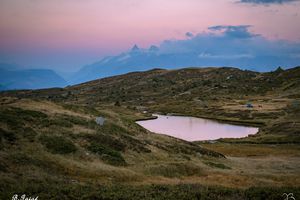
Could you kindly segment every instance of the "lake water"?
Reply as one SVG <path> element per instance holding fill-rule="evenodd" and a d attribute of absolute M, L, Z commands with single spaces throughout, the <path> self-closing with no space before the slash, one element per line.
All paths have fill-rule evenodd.
<path fill-rule="evenodd" d="M 200 118 L 179 116 L 175 116 L 153 115 L 158 117 L 157 119 L 141 121 L 137 121 L 137 123 L 145 128 L 150 131 L 156 133 L 168 135 L 188 141 L 213 140 L 223 138 L 240 138 L 245 137 L 252 134 L 256 134 L 258 132 L 258 128 L 235 125 L 220 123 L 216 121 Z"/>

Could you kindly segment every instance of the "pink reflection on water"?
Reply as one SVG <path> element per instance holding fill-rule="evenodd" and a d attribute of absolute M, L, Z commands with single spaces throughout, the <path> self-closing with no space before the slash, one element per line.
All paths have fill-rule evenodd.
<path fill-rule="evenodd" d="M 225 124 L 210 120 L 199 118 L 192 117 L 172 116 L 154 115 L 158 117 L 158 118 L 154 120 L 138 121 L 137 123 L 152 132 L 168 135 L 188 141 L 213 140 L 223 138 L 240 138 L 245 137 L 252 134 L 256 134 L 258 132 L 258 128 L 241 126 L 235 125 Z"/>

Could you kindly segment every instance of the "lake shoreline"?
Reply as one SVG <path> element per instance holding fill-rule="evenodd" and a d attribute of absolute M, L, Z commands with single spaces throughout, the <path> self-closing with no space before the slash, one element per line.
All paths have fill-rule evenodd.
<path fill-rule="evenodd" d="M 135 120 L 135 122 L 143 121 L 154 120 L 158 118 L 157 116 L 153 116 L 153 113 L 152 116 L 147 117 L 143 118 L 138 118 L 140 119 Z"/>
<path fill-rule="evenodd" d="M 266 125 L 265 124 L 264 122 L 263 122 L 243 120 L 234 119 L 224 118 L 213 117 L 200 115 L 192 115 L 194 114 L 189 115 L 178 113 L 171 113 L 157 112 L 155 113 L 151 113 L 152 115 L 155 114 L 163 115 L 167 116 L 171 116 L 188 117 L 192 117 L 206 119 L 215 121 L 221 123 L 225 123 L 225 122 L 232 125 L 240 125 L 248 127 L 253 127 L 260 128 Z M 148 117 L 136 119 L 135 122 L 142 121 L 152 120 L 157 119 L 157 116 L 150 116 Z"/>
<path fill-rule="evenodd" d="M 191 142 L 200 141 L 209 141 L 222 139 L 226 138 L 231 139 L 236 139 L 249 137 L 250 135 L 254 135 L 259 132 L 259 128 L 254 126 L 247 126 L 239 124 L 226 123 L 222 121 L 213 120 L 205 118 L 201 118 L 192 116 L 178 115 L 174 113 L 169 113 L 165 115 L 154 113 L 150 119 L 150 117 L 145 120 L 138 119 L 136 123 L 151 132 L 166 135 L 187 141 Z M 173 128 L 175 124 L 181 127 L 179 131 Z M 190 120 L 194 121 L 194 128 L 190 127 L 192 122 L 186 120 Z M 197 135 L 201 132 L 202 136 Z M 183 131 L 186 134 L 182 135 Z M 206 125 L 210 123 L 212 125 Z M 217 126 L 214 124 L 220 124 Z M 215 129 L 211 127 L 217 128 Z"/>

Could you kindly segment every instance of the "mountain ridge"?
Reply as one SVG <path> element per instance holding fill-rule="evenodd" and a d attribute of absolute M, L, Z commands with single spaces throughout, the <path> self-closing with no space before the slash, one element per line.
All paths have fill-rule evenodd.
<path fill-rule="evenodd" d="M 1 84 L 0 90 L 4 90 L 27 89 L 37 89 L 55 87 L 64 87 L 68 84 L 67 83 L 63 78 L 54 71 L 49 69 L 22 69 L 18 67 L 12 67 L 14 66 L 9 64 L 3 65 L 3 63 L 0 67 L 0 86 Z"/>
<path fill-rule="evenodd" d="M 69 80 L 72 85 L 100 78 L 117 75 L 134 71 L 146 71 L 156 67 L 167 69 L 172 69 L 185 68 L 191 66 L 204 66 L 215 66 L 219 67 L 230 66 L 235 66 L 243 70 L 250 70 L 267 72 L 268 71 L 274 70 L 279 66 L 284 66 L 284 62 L 277 56 L 264 55 L 253 57 L 245 55 L 238 55 L 230 57 L 222 56 L 214 56 L 204 52 L 200 53 L 194 52 L 183 52 L 177 53 L 172 51 L 168 52 L 161 51 L 161 49 L 152 44 L 148 49 L 142 49 L 135 45 L 129 50 L 114 56 L 109 56 L 104 58 L 99 61 L 83 67 L 76 73 Z M 298 63 L 297 59 L 291 59 L 291 63 Z M 278 66 L 274 67 L 274 63 L 278 63 Z M 286 69 L 291 68 L 290 66 L 284 68 Z"/>

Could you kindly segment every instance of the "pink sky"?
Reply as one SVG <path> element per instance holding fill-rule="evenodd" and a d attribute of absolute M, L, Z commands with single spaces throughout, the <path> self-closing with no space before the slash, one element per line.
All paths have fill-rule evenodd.
<path fill-rule="evenodd" d="M 119 53 L 130 48 L 135 44 L 145 48 L 152 44 L 157 44 L 166 39 L 183 38 L 186 32 L 199 33 L 205 31 L 207 27 L 217 25 L 253 25 L 251 31 L 273 39 L 285 39 L 295 41 L 300 41 L 300 3 L 296 2 L 282 5 L 257 6 L 241 4 L 237 4 L 235 0 L 48 0 L 1 0 L 0 5 L 0 61 L 16 62 L 22 65 L 37 67 L 64 68 L 68 70 L 76 70 L 83 65 L 91 63 L 98 60 L 104 56 Z"/>

